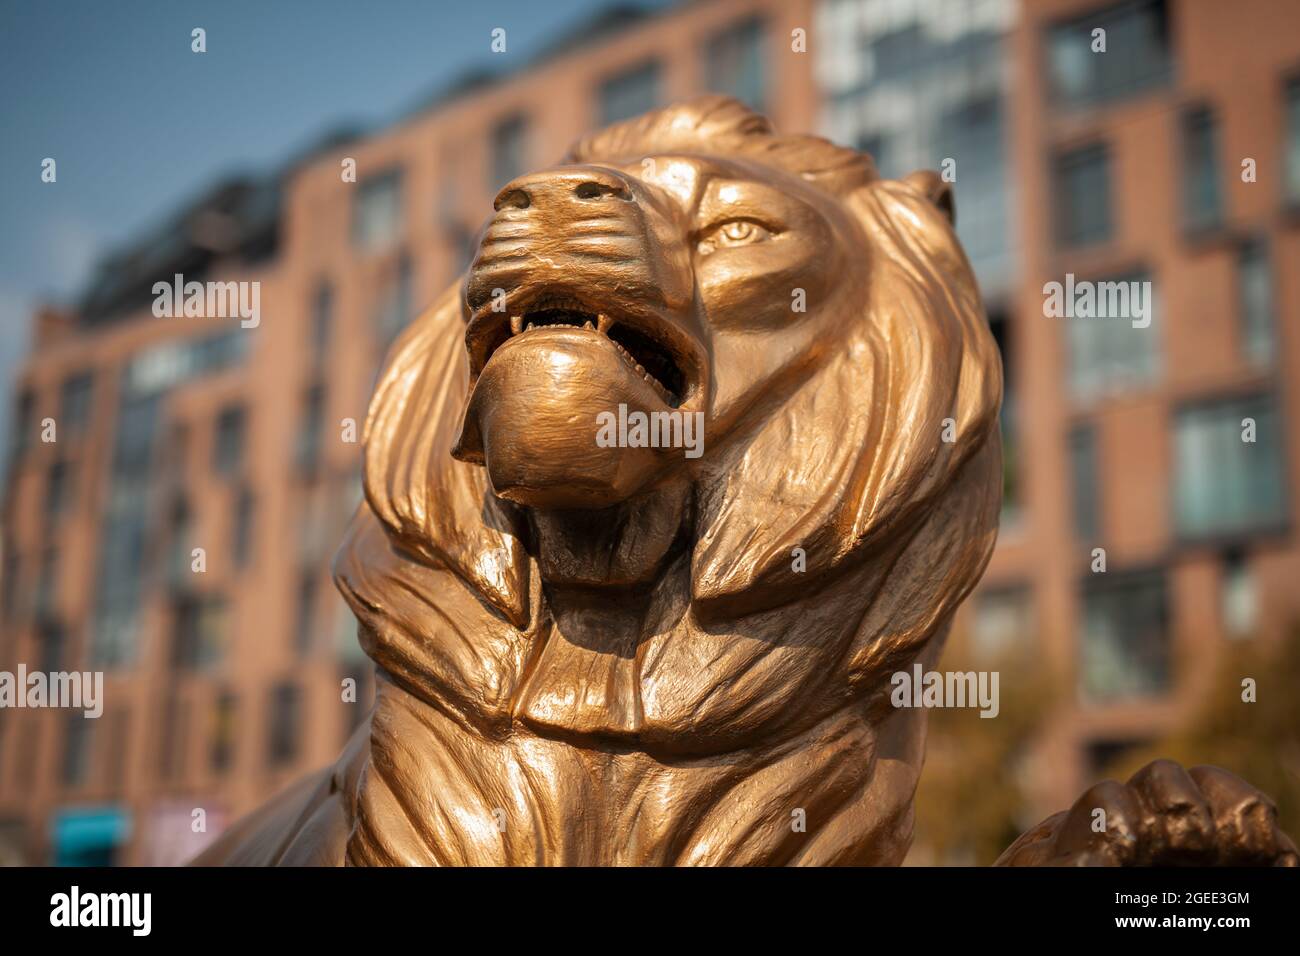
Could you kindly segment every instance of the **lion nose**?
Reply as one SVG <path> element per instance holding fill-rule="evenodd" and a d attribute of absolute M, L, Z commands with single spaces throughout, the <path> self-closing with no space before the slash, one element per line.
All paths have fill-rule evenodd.
<path fill-rule="evenodd" d="M 494 209 L 498 211 L 508 207 L 521 208 L 559 204 L 600 203 L 614 200 L 633 201 L 633 195 L 629 182 L 616 172 L 594 167 L 570 167 L 525 175 L 510 182 L 500 191 L 494 202 Z"/>

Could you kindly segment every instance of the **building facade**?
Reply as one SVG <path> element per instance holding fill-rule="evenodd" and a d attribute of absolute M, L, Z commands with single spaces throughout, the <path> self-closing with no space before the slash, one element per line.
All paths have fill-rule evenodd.
<path fill-rule="evenodd" d="M 366 710 L 372 671 L 356 642 L 354 621 L 329 578 L 329 561 L 360 498 L 360 429 L 383 354 L 401 328 L 464 270 L 499 186 L 526 170 L 557 162 L 574 139 L 593 128 L 708 89 L 737 94 L 787 128 L 806 128 L 813 94 L 805 57 L 791 51 L 791 30 L 809 28 L 809 4 L 767 0 L 718 0 L 651 15 L 615 10 L 531 60 L 501 73 L 471 76 L 395 125 L 367 136 L 336 136 L 266 180 L 226 183 L 130 250 L 107 260 L 75 313 L 38 316 L 32 352 L 16 381 L 5 497 L 1 669 L 105 671 L 105 713 L 97 721 L 68 710 L 0 710 L 0 841 L 9 857 L 35 862 L 171 863 L 186 859 L 221 827 L 300 775 L 332 759 Z M 259 282 L 261 317 L 254 328 L 235 319 L 154 317 L 152 284 L 178 275 L 191 282 Z"/>
<path fill-rule="evenodd" d="M 1300 614 L 1300 544 L 1291 518 L 1300 467 L 1300 274 L 1300 20 L 1289 0 L 1122 0 L 714 0 L 647 17 L 616 12 L 510 72 L 472 77 L 386 130 L 332 139 L 267 179 L 226 184 L 105 267 L 76 312 L 38 315 L 32 353 L 16 383 L 4 507 L 0 669 L 104 670 L 107 704 L 99 721 L 54 710 L 0 710 L 0 843 L 28 861 L 173 862 L 297 775 L 330 761 L 365 711 L 370 673 L 327 567 L 360 495 L 359 431 L 383 353 L 400 329 L 462 273 L 497 188 L 523 171 L 553 162 L 586 130 L 704 90 L 733 93 L 768 114 L 780 130 L 818 132 L 872 152 L 886 176 L 926 167 L 946 171 L 956 186 L 959 231 L 978 275 L 1007 373 L 1003 418 L 1006 473 L 1002 534 L 985 580 L 960 614 L 956 636 L 979 652 L 1026 643 L 1058 688 L 1024 768 L 1037 816 L 1065 807 L 1117 753 L 1167 733 L 1194 712 L 1219 653 L 1231 640 L 1279 640 Z M 228 319 L 154 318 L 152 285 L 180 273 L 188 280 L 259 282 L 262 318 L 254 329 Z M 1050 316 L 1044 288 L 1070 283 L 1124 283 L 1139 294 L 1118 318 Z"/>

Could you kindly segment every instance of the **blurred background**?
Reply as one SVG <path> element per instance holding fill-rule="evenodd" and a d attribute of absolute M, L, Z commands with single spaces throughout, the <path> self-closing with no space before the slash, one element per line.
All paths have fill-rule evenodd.
<path fill-rule="evenodd" d="M 960 613 L 942 667 L 1000 671 L 1000 716 L 935 710 L 910 863 L 987 864 L 1019 833 L 1106 776 L 1123 776 L 1156 754 L 1233 768 L 1276 798 L 1291 834 L 1300 834 L 1300 544 L 1294 520 L 1300 469 L 1300 6 L 1290 0 L 706 0 L 611 6 L 598 0 L 447 4 L 6 4 L 0 18 L 4 237 L 0 237 L 0 381 L 8 398 L 0 560 L 0 670 L 104 670 L 106 710 L 94 721 L 75 710 L 0 709 L 0 862 L 158 865 L 185 861 L 230 822 L 302 773 L 331 761 L 365 713 L 373 682 L 349 613 L 328 578 L 331 556 L 360 495 L 358 426 L 391 339 L 467 266 L 496 189 L 523 171 L 555 162 L 582 132 L 703 91 L 729 92 L 768 114 L 781 131 L 812 131 L 870 152 L 887 177 L 925 168 L 954 172 L 959 233 L 977 273 L 1004 364 L 1005 503 L 999 544 L 985 579 Z M 1043 284 L 1065 277 L 1152 282 L 1153 323 L 1045 317 Z M 179 273 L 190 281 L 260 281 L 262 321 L 154 318 L 152 285 Z"/>

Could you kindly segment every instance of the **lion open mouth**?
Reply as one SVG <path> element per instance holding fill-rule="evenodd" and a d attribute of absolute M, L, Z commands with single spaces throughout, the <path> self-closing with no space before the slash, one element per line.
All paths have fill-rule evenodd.
<path fill-rule="evenodd" d="M 627 366 L 648 384 L 665 404 L 672 408 L 678 408 L 691 387 L 684 365 L 673 349 L 622 317 L 614 317 L 577 300 L 549 297 L 535 301 L 524 310 L 510 316 L 509 323 L 501 323 L 485 350 L 482 360 L 484 367 L 499 348 L 514 337 L 536 334 L 546 329 L 563 328 L 584 330 L 601 336 L 610 343 Z"/>

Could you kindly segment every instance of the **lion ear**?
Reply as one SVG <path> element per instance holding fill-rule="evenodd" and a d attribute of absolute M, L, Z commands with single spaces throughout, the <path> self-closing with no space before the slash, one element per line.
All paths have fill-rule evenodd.
<path fill-rule="evenodd" d="M 406 330 L 395 345 L 371 402 L 365 436 L 365 490 L 368 504 L 396 544 L 425 562 L 448 568 L 518 628 L 526 627 L 529 617 L 528 596 L 529 562 L 520 535 L 519 518 L 513 507 L 490 494 L 483 468 L 452 459 L 451 452 L 459 432 L 469 382 L 459 286 L 450 289 Z"/>
<path fill-rule="evenodd" d="M 905 176 L 902 181 L 907 185 L 919 192 L 946 217 L 950 224 L 955 225 L 955 197 L 950 183 L 944 180 L 939 174 L 929 170 L 917 170 Z"/>

